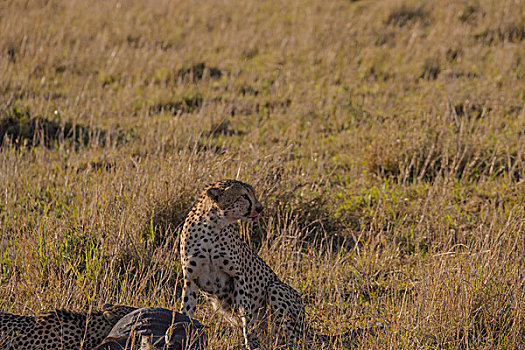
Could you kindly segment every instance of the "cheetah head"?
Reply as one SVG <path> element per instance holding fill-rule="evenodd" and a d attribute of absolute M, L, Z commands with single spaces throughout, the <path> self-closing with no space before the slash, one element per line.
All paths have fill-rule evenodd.
<path fill-rule="evenodd" d="M 205 192 L 206 196 L 214 202 L 222 212 L 225 218 L 229 221 L 236 221 L 240 219 L 247 221 L 256 221 L 263 209 L 262 204 L 258 201 L 253 188 L 251 185 L 235 180 L 224 180 L 208 186 Z"/>

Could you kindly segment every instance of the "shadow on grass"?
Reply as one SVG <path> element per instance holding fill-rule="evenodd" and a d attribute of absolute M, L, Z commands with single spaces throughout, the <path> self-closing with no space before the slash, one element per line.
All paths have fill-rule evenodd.
<path fill-rule="evenodd" d="M 516 151 L 504 152 L 477 145 L 461 143 L 454 149 L 447 149 L 437 141 L 433 142 L 427 140 L 419 145 L 408 145 L 404 146 L 399 144 L 382 145 L 368 153 L 366 161 L 369 173 L 382 178 L 389 178 L 408 183 L 420 180 L 429 182 L 433 182 L 437 177 L 451 175 L 456 178 L 477 181 L 484 177 L 493 178 L 507 175 L 511 181 L 518 182 L 523 178 L 525 163 L 525 155 Z"/>
<path fill-rule="evenodd" d="M 414 5 L 402 4 L 402 5 L 393 9 L 388 16 L 386 20 L 386 24 L 401 27 L 412 25 L 419 22 L 425 24 L 429 19 L 429 12 L 425 9 L 423 5 Z"/>
<path fill-rule="evenodd" d="M 205 78 L 208 77 L 212 79 L 218 79 L 222 77 L 223 73 L 219 68 L 207 66 L 205 62 L 200 62 L 188 67 L 184 67 L 178 70 L 175 75 L 177 79 L 184 80 L 188 80 L 192 82 L 196 82 Z"/>
<path fill-rule="evenodd" d="M 29 110 L 23 111 L 17 107 L 12 109 L 3 111 L 0 118 L 0 141 L 2 145 L 7 145 L 11 144 L 17 147 L 24 146 L 32 147 L 41 145 L 50 148 L 63 144 L 69 144 L 77 147 L 90 145 L 103 146 L 124 140 L 123 136 L 100 129 L 79 124 L 75 124 L 71 121 L 63 122 L 39 116 L 32 116 Z"/>
<path fill-rule="evenodd" d="M 479 33 L 474 35 L 475 40 L 486 45 L 490 45 L 494 44 L 498 42 L 508 42 L 517 43 L 522 42 L 525 38 L 525 24 L 519 23 L 510 23 L 494 28 L 485 30 Z"/>
<path fill-rule="evenodd" d="M 150 107 L 150 114 L 158 114 L 164 112 L 170 113 L 176 115 L 183 113 L 192 113 L 197 111 L 202 106 L 203 100 L 202 96 L 199 94 L 195 94 L 195 95 L 183 97 L 182 99 L 178 100 L 164 102 L 160 102 Z"/>

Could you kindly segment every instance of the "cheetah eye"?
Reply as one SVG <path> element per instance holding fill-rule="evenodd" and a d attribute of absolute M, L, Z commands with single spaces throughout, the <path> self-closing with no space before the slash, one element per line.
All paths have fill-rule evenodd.
<path fill-rule="evenodd" d="M 249 202 L 251 203 L 251 201 L 248 195 L 246 194 L 241 195 Z"/>

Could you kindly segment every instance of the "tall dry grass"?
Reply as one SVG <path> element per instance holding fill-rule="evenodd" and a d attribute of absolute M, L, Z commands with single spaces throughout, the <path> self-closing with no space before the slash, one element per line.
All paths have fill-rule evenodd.
<path fill-rule="evenodd" d="M 381 321 L 388 326 L 381 334 L 364 342 L 362 348 L 494 348 L 517 349 L 525 346 L 524 304 L 525 130 L 525 5 L 520 1 L 267 1 L 34 1 L 9 1 L 0 4 L 0 186 L 0 310 L 28 314 L 56 307 L 82 309 L 107 302 L 178 308 L 180 291 L 176 230 L 203 185 L 220 178 L 238 178 L 254 185 L 266 209 L 260 222 L 242 227 L 242 234 L 283 279 L 303 294 L 311 324 L 320 332 L 332 334 Z M 197 317 L 209 326 L 211 349 L 228 349 L 240 344 L 240 336 L 203 304 Z"/>

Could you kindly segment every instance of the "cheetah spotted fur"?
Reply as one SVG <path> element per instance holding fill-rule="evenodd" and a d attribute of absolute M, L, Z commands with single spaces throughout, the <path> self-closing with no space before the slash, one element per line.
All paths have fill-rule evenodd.
<path fill-rule="evenodd" d="M 102 311 L 82 312 L 75 312 L 59 309 L 36 316 L 26 316 L 0 312 L 0 350 L 77 350 L 81 349 L 90 350 L 101 342 L 109 333 L 112 327 L 123 317 L 137 308 L 120 305 L 107 305 Z"/>

